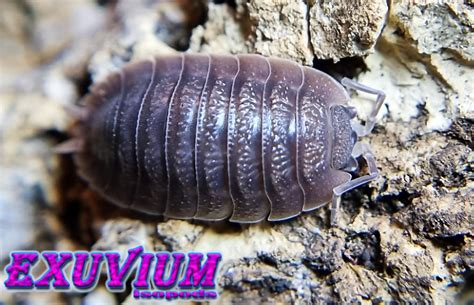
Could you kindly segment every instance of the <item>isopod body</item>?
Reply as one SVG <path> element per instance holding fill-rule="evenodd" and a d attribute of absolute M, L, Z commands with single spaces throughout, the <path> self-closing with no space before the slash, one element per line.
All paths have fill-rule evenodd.
<path fill-rule="evenodd" d="M 336 188 L 351 182 L 351 175 L 343 170 L 350 160 L 357 137 L 349 122 L 355 115 L 353 108 L 347 106 L 348 94 L 340 84 L 323 72 L 285 60 L 254 55 L 212 55 L 183 53 L 130 64 L 93 87 L 84 100 L 85 114 L 78 123 L 79 136 L 83 144 L 75 156 L 80 175 L 86 179 L 95 190 L 118 205 L 152 214 L 184 219 L 220 220 L 228 218 L 235 222 L 257 222 L 263 220 L 282 220 L 319 207 L 330 201 Z"/>

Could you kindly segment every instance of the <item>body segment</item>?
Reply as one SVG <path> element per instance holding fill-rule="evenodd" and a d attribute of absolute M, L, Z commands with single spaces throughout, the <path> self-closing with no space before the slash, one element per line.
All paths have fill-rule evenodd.
<path fill-rule="evenodd" d="M 79 124 L 85 147 L 75 155 L 80 173 L 101 194 L 117 204 L 152 214 L 162 214 L 173 218 L 215 220 L 228 218 L 236 222 L 257 222 L 265 219 L 282 220 L 316 208 L 330 201 L 335 188 L 348 182 L 352 176 L 342 169 L 350 158 L 354 142 L 349 123 L 351 116 L 346 107 L 349 97 L 341 85 L 324 73 L 281 59 L 266 58 L 258 55 L 213 55 L 179 54 L 132 64 L 95 86 L 85 100 L 87 115 Z"/>

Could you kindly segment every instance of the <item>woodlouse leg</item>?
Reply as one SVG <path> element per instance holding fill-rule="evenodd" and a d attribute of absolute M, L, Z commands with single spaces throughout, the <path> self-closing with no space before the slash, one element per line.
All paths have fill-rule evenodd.
<path fill-rule="evenodd" d="M 83 139 L 73 138 L 57 145 L 53 148 L 54 153 L 59 154 L 64 154 L 75 153 L 79 152 L 83 149 L 84 145 L 84 143 Z"/>
<path fill-rule="evenodd" d="M 353 156 L 351 156 L 346 166 L 341 170 L 348 172 L 357 172 L 359 168 L 359 165 L 357 159 Z"/>
<path fill-rule="evenodd" d="M 336 225 L 337 221 L 337 212 L 340 202 L 341 195 L 346 192 L 358 187 L 373 180 L 377 178 L 378 174 L 378 171 L 375 159 L 369 147 L 366 143 L 362 143 L 358 142 L 354 148 L 353 157 L 362 156 L 367 163 L 368 167 L 368 175 L 362 176 L 348 182 L 337 187 L 333 189 L 333 194 L 331 208 L 331 225 Z"/>
<path fill-rule="evenodd" d="M 88 114 L 88 110 L 84 107 L 79 106 L 75 105 L 67 104 L 62 106 L 65 112 L 70 116 L 75 119 L 80 120 L 84 120 L 87 118 Z"/>
<path fill-rule="evenodd" d="M 374 126 L 376 121 L 376 117 L 380 109 L 384 102 L 386 96 L 384 92 L 380 90 L 369 87 L 359 83 L 347 78 L 342 78 L 341 82 L 345 87 L 349 89 L 356 90 L 364 92 L 371 94 L 377 95 L 376 101 L 371 113 L 365 125 L 360 128 L 354 128 L 358 135 L 359 136 L 365 136 L 371 132 Z"/>

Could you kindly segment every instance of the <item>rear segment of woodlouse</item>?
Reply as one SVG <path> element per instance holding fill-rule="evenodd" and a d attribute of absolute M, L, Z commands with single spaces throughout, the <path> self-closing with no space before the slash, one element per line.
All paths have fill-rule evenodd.
<path fill-rule="evenodd" d="M 333 190 L 349 182 L 352 176 L 343 170 L 350 160 L 355 138 L 349 122 L 355 113 L 346 105 L 349 98 L 342 86 L 324 73 L 284 60 L 252 55 L 227 56 L 179 54 L 131 64 L 94 87 L 85 99 L 85 110 L 78 127 L 78 135 L 83 143 L 81 150 L 76 154 L 76 161 L 81 175 L 102 195 L 120 205 L 152 214 L 161 214 L 173 218 L 215 220 L 229 218 L 236 222 L 256 222 L 264 219 L 283 220 L 316 208 L 330 201 L 333 196 Z"/>

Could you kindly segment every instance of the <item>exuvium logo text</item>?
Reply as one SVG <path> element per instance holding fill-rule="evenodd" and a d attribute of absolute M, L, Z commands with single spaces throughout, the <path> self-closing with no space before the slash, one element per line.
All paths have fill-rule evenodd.
<path fill-rule="evenodd" d="M 210 300 L 218 298 L 216 287 L 216 274 L 221 257 L 221 253 L 198 253 L 164 252 L 146 253 L 142 246 L 129 249 L 126 257 L 122 259 L 119 253 L 106 251 L 81 252 L 45 251 L 40 253 L 36 251 L 15 251 L 10 253 L 10 263 L 5 268 L 7 278 L 4 283 L 6 288 L 12 290 L 65 290 L 88 291 L 93 289 L 97 284 L 101 273 L 101 269 L 104 262 L 107 276 L 105 286 L 112 292 L 124 291 L 128 279 L 131 273 L 135 270 L 135 277 L 131 283 L 133 299 L 165 300 Z M 35 279 L 33 269 L 39 266 L 38 262 L 41 258 L 46 269 L 39 277 Z"/>

